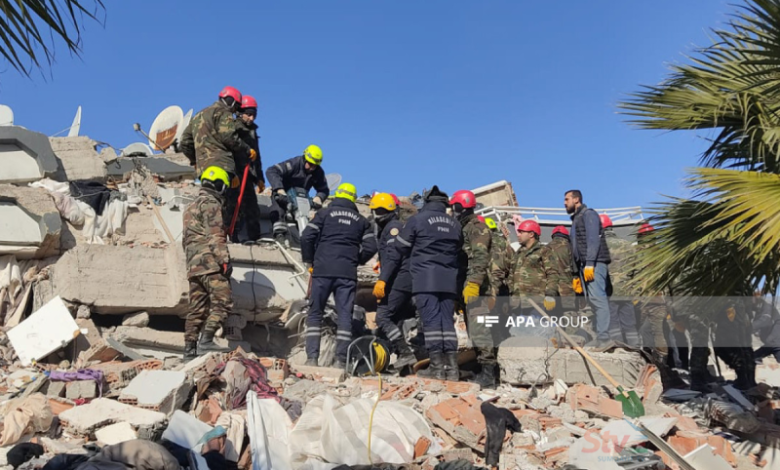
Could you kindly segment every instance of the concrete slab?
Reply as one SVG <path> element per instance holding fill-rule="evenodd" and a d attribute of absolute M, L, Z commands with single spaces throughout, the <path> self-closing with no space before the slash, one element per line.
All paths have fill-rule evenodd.
<path fill-rule="evenodd" d="M 149 323 L 150 318 L 148 312 L 139 312 L 137 313 L 125 315 L 122 322 L 122 326 L 141 327 L 147 327 Z"/>
<path fill-rule="evenodd" d="M 54 177 L 61 165 L 51 147 L 48 137 L 43 134 L 31 131 L 18 126 L 1 126 L 0 131 L 0 182 L 9 183 L 25 183 L 35 181 L 45 177 Z"/>
<path fill-rule="evenodd" d="M 712 448 L 708 445 L 705 444 L 690 453 L 685 455 L 684 458 L 695 470 L 730 470 L 733 468 L 724 459 L 714 454 Z"/>
<path fill-rule="evenodd" d="M 142 370 L 120 394 L 119 401 L 128 404 L 169 414 L 178 408 L 186 401 L 187 395 L 193 384 L 187 378 L 186 373 L 179 371 L 149 370 Z"/>
<path fill-rule="evenodd" d="M 97 142 L 85 136 L 77 136 L 75 137 L 50 137 L 49 142 L 54 153 L 61 163 L 54 180 L 63 181 L 73 181 L 80 180 L 105 182 L 107 174 L 105 163 L 96 150 Z"/>
<path fill-rule="evenodd" d="M 128 441 L 137 439 L 138 437 L 137 433 L 129 423 L 125 422 L 120 422 L 108 426 L 95 432 L 95 436 L 98 442 L 103 445 L 112 445 Z"/>
<path fill-rule="evenodd" d="M 648 441 L 649 439 L 636 427 L 628 421 L 624 420 L 616 420 L 607 424 L 600 432 L 602 436 L 609 436 L 621 447 L 631 447 Z M 663 437 L 672 429 L 677 422 L 677 418 L 643 417 L 639 418 L 640 422 L 658 436 Z"/>
<path fill-rule="evenodd" d="M 20 187 L 6 184 L 0 184 L 0 254 L 13 254 L 20 259 L 34 258 L 39 259 L 60 254 L 63 225 L 60 215 L 49 193 L 43 188 Z"/>
<path fill-rule="evenodd" d="M 194 167 L 190 166 L 187 159 L 181 154 L 172 154 L 165 157 L 142 157 L 120 158 L 106 164 L 107 172 L 109 176 L 123 180 L 127 179 L 137 165 L 145 165 L 155 175 L 159 176 L 162 180 L 169 181 L 184 179 L 195 179 L 196 176 Z"/>
<path fill-rule="evenodd" d="M 7 333 L 8 337 L 18 356 L 22 365 L 27 366 L 40 359 L 65 346 L 80 334 L 80 329 L 59 295 Z"/>
<path fill-rule="evenodd" d="M 117 422 L 126 422 L 135 427 L 149 428 L 159 426 L 166 420 L 166 415 L 159 412 L 138 408 L 105 398 L 99 398 L 85 405 L 75 407 L 61 413 L 59 417 L 62 423 L 71 431 L 80 435 L 88 435 L 98 428 Z"/>
<path fill-rule="evenodd" d="M 71 400 L 82 399 L 92 399 L 98 397 L 98 390 L 97 383 L 93 380 L 84 380 L 82 381 L 74 381 L 66 383 L 66 398 Z"/>

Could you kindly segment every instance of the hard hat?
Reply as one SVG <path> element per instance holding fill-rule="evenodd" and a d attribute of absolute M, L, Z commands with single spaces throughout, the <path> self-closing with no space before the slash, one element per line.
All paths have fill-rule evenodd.
<path fill-rule="evenodd" d="M 200 178 L 202 182 L 208 182 L 212 183 L 212 188 L 223 194 L 226 188 L 230 187 L 231 183 L 229 174 L 222 168 L 215 166 L 210 166 L 201 174 Z M 223 183 L 220 186 L 219 182 Z"/>
<path fill-rule="evenodd" d="M 485 223 L 486 221 L 485 217 L 481 215 L 477 215 L 477 219 L 481 222 Z"/>
<path fill-rule="evenodd" d="M 455 192 L 450 200 L 450 205 L 460 204 L 464 209 L 467 209 L 476 207 L 476 198 L 473 192 L 468 190 L 460 190 Z"/>
<path fill-rule="evenodd" d="M 240 106 L 242 109 L 247 108 L 258 108 L 258 105 L 256 100 L 252 97 L 248 95 L 244 95 L 241 100 L 241 106 Z"/>
<path fill-rule="evenodd" d="M 490 230 L 496 230 L 498 227 L 496 222 L 491 218 L 484 218 L 484 220 L 486 224 Z"/>
<path fill-rule="evenodd" d="M 400 207 L 400 201 L 396 195 L 392 193 L 388 193 L 392 198 L 396 205 L 396 207 Z"/>
<path fill-rule="evenodd" d="M 241 103 L 242 101 L 242 95 L 239 90 L 235 88 L 230 86 L 225 86 L 219 94 L 219 98 L 224 98 L 229 97 L 233 98 L 236 102 Z"/>
<path fill-rule="evenodd" d="M 536 221 L 530 220 L 524 220 L 516 229 L 517 232 L 534 232 L 539 238 L 541 235 L 541 229 L 539 225 Z"/>
<path fill-rule="evenodd" d="M 601 223 L 601 224 L 603 228 L 608 228 L 613 226 L 613 224 L 611 218 L 606 214 L 601 214 L 599 215 Z"/>
<path fill-rule="evenodd" d="M 637 234 L 643 234 L 648 233 L 654 231 L 654 227 L 648 223 L 646 223 L 641 225 L 637 232 Z"/>
<path fill-rule="evenodd" d="M 349 183 L 341 183 L 335 192 L 335 198 L 342 198 L 350 200 L 351 202 L 355 202 L 357 198 L 357 193 L 356 189 L 354 185 Z"/>
<path fill-rule="evenodd" d="M 320 165 L 322 161 L 322 150 L 316 145 L 309 145 L 304 151 L 303 153 L 305 160 L 311 164 L 316 165 Z"/>
<path fill-rule="evenodd" d="M 559 233 L 564 235 L 569 236 L 569 232 L 566 228 L 565 226 L 557 226 L 552 230 L 552 235 L 555 235 Z"/>
<path fill-rule="evenodd" d="M 372 197 L 370 201 L 369 208 L 372 210 L 380 209 L 381 208 L 391 212 L 396 210 L 397 206 L 391 195 L 387 193 L 377 193 Z"/>

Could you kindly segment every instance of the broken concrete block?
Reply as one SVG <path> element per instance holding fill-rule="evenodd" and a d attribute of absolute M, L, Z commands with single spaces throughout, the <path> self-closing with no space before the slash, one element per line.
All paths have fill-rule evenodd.
<path fill-rule="evenodd" d="M 65 346 L 80 334 L 80 330 L 61 298 L 57 296 L 43 307 L 8 332 L 7 335 L 23 366 L 31 365 L 32 361 L 36 361 Z"/>
<path fill-rule="evenodd" d="M 712 400 L 707 405 L 705 412 L 707 417 L 722 424 L 731 430 L 740 432 L 749 433 L 757 431 L 762 426 L 754 414 L 746 411 L 738 404 L 716 400 Z"/>
<path fill-rule="evenodd" d="M 65 397 L 66 383 L 64 382 L 60 382 L 48 381 L 47 386 L 45 393 L 48 397 Z"/>
<path fill-rule="evenodd" d="M 304 376 L 311 376 L 316 380 L 320 380 L 332 383 L 342 383 L 346 378 L 346 374 L 345 370 L 336 368 L 326 367 L 320 367 L 300 365 L 291 365 L 291 369 L 295 372 L 303 375 Z"/>
<path fill-rule="evenodd" d="M 163 331 L 150 328 L 144 328 L 121 326 L 116 329 L 112 334 L 113 339 L 128 347 L 135 349 L 145 348 L 174 353 L 178 354 L 182 354 L 184 350 L 184 332 L 179 332 Z"/>
<path fill-rule="evenodd" d="M 600 432 L 601 436 L 607 439 L 614 439 L 620 447 L 632 447 L 643 443 L 649 440 L 638 428 L 627 421 L 621 420 L 608 423 Z M 677 422 L 677 418 L 671 418 L 647 417 L 638 418 L 642 424 L 658 436 L 663 437 L 674 427 Z"/>
<path fill-rule="evenodd" d="M 0 254 L 13 254 L 19 259 L 40 259 L 52 256 L 59 256 L 61 247 L 60 238 L 63 227 L 61 217 L 48 191 L 42 188 L 20 187 L 2 184 L 0 188 Z M 0 149 L 0 159 L 3 154 Z"/>
<path fill-rule="evenodd" d="M 730 470 L 733 468 L 724 459 L 714 454 L 712 448 L 707 445 L 703 445 L 690 453 L 684 456 L 684 459 L 696 470 Z"/>
<path fill-rule="evenodd" d="M 619 419 L 623 417 L 622 404 L 619 402 L 608 397 L 601 389 L 583 384 L 578 384 L 571 387 L 567 393 L 566 400 L 574 411 L 582 410 L 597 416 L 614 418 Z"/>
<path fill-rule="evenodd" d="M 108 386 L 110 392 L 116 392 L 124 388 L 143 370 L 158 370 L 162 369 L 162 361 L 152 359 L 152 360 L 143 359 L 130 362 L 110 362 L 91 365 L 91 369 L 103 371 L 104 379 Z"/>
<path fill-rule="evenodd" d="M 284 381 L 289 374 L 289 367 L 287 361 L 283 359 L 263 357 L 265 358 L 259 358 L 259 362 L 266 368 L 268 381 L 272 383 L 280 383 Z"/>
<path fill-rule="evenodd" d="M 122 392 L 119 398 L 120 402 L 143 408 L 161 412 L 169 415 L 183 404 L 192 386 L 185 373 L 181 371 L 147 370 L 142 370 Z"/>
<path fill-rule="evenodd" d="M 682 455 L 692 452 L 702 445 L 709 445 L 713 450 L 715 454 L 725 459 L 731 466 L 737 466 L 737 461 L 732 449 L 731 443 L 726 439 L 720 436 L 691 431 L 678 431 L 675 435 L 670 437 L 667 441 L 669 445 Z"/>
<path fill-rule="evenodd" d="M 167 428 L 162 434 L 162 438 L 174 443 L 184 448 L 199 451 L 196 448 L 202 437 L 214 428 L 191 415 L 181 410 L 176 410 L 173 414 Z"/>
<path fill-rule="evenodd" d="M 61 164 L 54 179 L 61 181 L 72 181 L 81 180 L 101 182 L 105 182 L 107 174 L 105 163 L 96 150 L 97 142 L 85 136 L 78 136 L 74 137 L 49 137 L 51 147 Z"/>
<path fill-rule="evenodd" d="M 77 317 L 76 315 L 77 320 L 80 319 L 90 319 L 91 315 L 91 312 L 88 306 L 84 305 L 79 305 L 77 311 Z"/>
<path fill-rule="evenodd" d="M 149 314 L 146 312 L 137 312 L 139 313 L 125 315 L 122 322 L 122 326 L 135 327 L 147 327 L 149 323 Z"/>
<path fill-rule="evenodd" d="M 51 147 L 48 137 L 41 133 L 30 131 L 18 126 L 1 126 L 0 131 L 0 182 L 7 183 L 24 183 L 36 181 L 46 177 L 54 177 L 61 165 Z"/>
<path fill-rule="evenodd" d="M 82 399 L 92 399 L 98 397 L 97 383 L 93 380 L 83 380 L 77 381 L 67 382 L 65 387 L 66 393 L 66 398 L 71 400 Z"/>
<path fill-rule="evenodd" d="M 59 416 L 60 421 L 69 431 L 81 436 L 89 436 L 95 429 L 117 422 L 126 422 L 137 428 L 152 428 L 161 426 L 166 420 L 166 415 L 159 412 L 138 408 L 105 398 L 98 398 L 85 405 L 72 408 L 62 412 Z"/>
<path fill-rule="evenodd" d="M 476 399 L 469 401 L 461 397 L 446 400 L 428 409 L 426 415 L 435 425 L 445 431 L 458 442 L 480 452 L 484 452 L 484 443 L 480 438 L 485 436 L 486 430 L 485 420 Z"/>
<path fill-rule="evenodd" d="M 136 432 L 130 424 L 126 422 L 119 422 L 103 428 L 95 432 L 95 436 L 98 442 L 104 445 L 113 445 L 128 441 L 137 439 L 138 437 Z"/>
<path fill-rule="evenodd" d="M 134 157 L 118 159 L 106 165 L 108 175 L 115 179 L 127 180 L 135 169 L 137 165 L 143 165 L 147 167 L 151 173 L 166 181 L 170 181 L 182 179 L 196 179 L 195 168 L 191 166 L 186 158 L 181 154 L 173 154 L 162 157 L 144 157 L 138 158 Z"/>

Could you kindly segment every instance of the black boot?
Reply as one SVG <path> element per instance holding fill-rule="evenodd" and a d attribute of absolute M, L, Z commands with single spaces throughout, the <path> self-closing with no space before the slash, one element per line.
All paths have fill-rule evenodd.
<path fill-rule="evenodd" d="M 411 348 L 402 337 L 400 338 L 393 343 L 396 351 L 397 358 L 394 364 L 395 369 L 399 371 L 399 372 L 406 367 L 413 366 L 417 361 L 417 360 Z"/>
<path fill-rule="evenodd" d="M 198 357 L 197 350 L 197 341 L 185 341 L 185 349 L 183 359 L 185 363 L 190 361 Z"/>
<path fill-rule="evenodd" d="M 710 376 L 709 374 L 691 374 L 690 390 L 700 392 L 705 394 L 710 392 L 711 390 L 709 386 L 710 381 L 708 380 Z"/>
<path fill-rule="evenodd" d="M 457 352 L 449 352 L 445 354 L 445 380 L 452 381 L 459 381 L 460 378 Z"/>
<path fill-rule="evenodd" d="M 444 380 L 445 376 L 445 371 L 444 354 L 441 352 L 432 352 L 429 354 L 430 358 L 430 364 L 428 368 L 423 370 L 418 371 L 416 375 L 419 377 L 440 380 Z"/>
<path fill-rule="evenodd" d="M 663 390 L 665 391 L 673 388 L 678 389 L 685 388 L 686 384 L 677 373 L 676 371 L 669 367 L 665 357 L 662 362 L 658 364 L 659 373 L 661 378 Z"/>
<path fill-rule="evenodd" d="M 475 376 L 472 382 L 479 384 L 483 388 L 494 388 L 497 384 L 497 367 L 495 363 L 482 363 L 480 372 Z"/>
<path fill-rule="evenodd" d="M 745 364 L 744 366 L 737 369 L 737 378 L 734 383 L 734 387 L 740 390 L 746 391 L 751 389 L 757 386 L 755 379 L 755 364 Z"/>
<path fill-rule="evenodd" d="M 201 355 L 206 354 L 210 352 L 214 352 L 223 353 L 230 352 L 230 348 L 225 348 L 218 345 L 213 341 L 215 335 L 215 331 L 208 330 L 204 330 L 201 334 L 200 341 L 197 346 L 198 354 Z"/>

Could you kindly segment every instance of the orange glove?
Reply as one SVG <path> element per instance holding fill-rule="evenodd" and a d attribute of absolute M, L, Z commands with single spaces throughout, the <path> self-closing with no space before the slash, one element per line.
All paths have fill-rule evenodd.
<path fill-rule="evenodd" d="M 376 283 L 373 290 L 373 295 L 379 300 L 383 299 L 385 296 L 385 288 L 386 284 L 385 281 L 378 280 Z"/>
<path fill-rule="evenodd" d="M 579 279 L 578 277 L 573 279 L 572 283 L 572 287 L 576 294 L 581 294 L 583 293 L 583 289 L 582 287 L 580 277 Z"/>
<path fill-rule="evenodd" d="M 252 162 L 256 161 L 256 160 L 258 156 L 257 152 L 253 149 L 250 149 L 249 157 Z"/>
<path fill-rule="evenodd" d="M 583 280 L 586 282 L 590 282 L 594 281 L 595 277 L 595 268 L 592 266 L 586 266 L 583 271 Z"/>
<path fill-rule="evenodd" d="M 496 302 L 497 300 L 495 296 L 491 296 L 487 298 L 487 305 L 490 310 L 492 310 L 495 308 Z"/>

